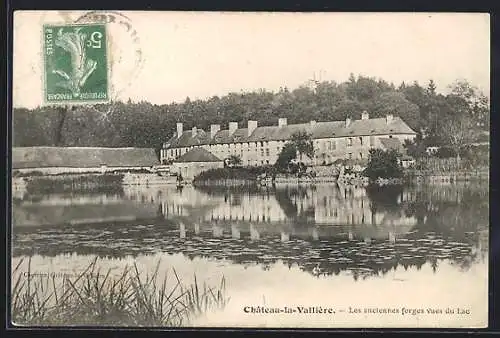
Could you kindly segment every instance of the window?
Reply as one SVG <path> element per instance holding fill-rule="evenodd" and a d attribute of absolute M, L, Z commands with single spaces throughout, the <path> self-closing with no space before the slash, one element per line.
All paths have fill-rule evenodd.
<path fill-rule="evenodd" d="M 391 135 L 389 135 L 389 138 L 393 138 L 393 136 Z"/>
<path fill-rule="evenodd" d="M 347 146 L 352 146 L 352 138 L 348 138 L 347 142 Z"/>
<path fill-rule="evenodd" d="M 351 159 L 352 159 L 352 152 L 348 153 L 348 158 Z"/>
<path fill-rule="evenodd" d="M 261 155 L 263 158 L 264 154 L 264 150 L 262 147 L 261 151 Z"/>
<path fill-rule="evenodd" d="M 358 158 L 363 159 L 363 155 L 360 151 L 359 156 L 360 157 Z"/>
<path fill-rule="evenodd" d="M 270 155 L 270 151 L 269 148 L 266 148 L 266 156 L 269 156 Z"/>
<path fill-rule="evenodd" d="M 363 145 L 363 137 L 359 137 L 360 143 L 360 145 Z"/>

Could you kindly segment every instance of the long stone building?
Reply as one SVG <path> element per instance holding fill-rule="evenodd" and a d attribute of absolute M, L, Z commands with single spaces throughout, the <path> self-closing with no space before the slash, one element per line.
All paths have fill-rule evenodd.
<path fill-rule="evenodd" d="M 131 148 L 81 147 L 64 147 L 42 146 L 37 146 L 33 147 L 12 147 L 12 171 L 21 173 L 38 172 L 45 174 L 76 173 L 103 172 L 117 170 L 125 170 L 150 169 L 160 164 L 154 148 Z"/>
<path fill-rule="evenodd" d="M 296 124 L 287 124 L 287 118 L 279 118 L 277 126 L 258 126 L 258 122 L 253 120 L 248 121 L 246 128 L 240 128 L 237 122 L 229 122 L 228 129 L 221 129 L 221 125 L 213 124 L 208 132 L 196 127 L 189 130 L 183 130 L 183 123 L 177 123 L 177 130 L 171 138 L 163 145 L 160 155 L 160 160 L 164 163 L 171 162 L 195 148 L 201 147 L 222 160 L 232 155 L 239 156 L 244 166 L 255 166 L 275 163 L 285 143 L 290 140 L 293 134 L 297 132 L 305 132 L 311 135 L 315 150 L 314 159 L 302 158 L 305 163 L 311 165 L 323 165 L 332 163 L 338 159 L 367 160 L 370 148 L 402 148 L 404 140 L 416 138 L 416 133 L 402 119 L 391 114 L 381 118 L 370 118 L 366 111 L 361 114 L 361 119 L 348 118 L 344 121 L 314 122 Z"/>

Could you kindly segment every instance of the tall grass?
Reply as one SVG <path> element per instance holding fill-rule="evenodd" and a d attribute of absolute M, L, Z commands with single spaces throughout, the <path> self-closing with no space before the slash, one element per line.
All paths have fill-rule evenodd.
<path fill-rule="evenodd" d="M 22 259 L 12 271 L 11 317 L 14 324 L 21 326 L 148 326 L 186 326 L 195 317 L 209 311 L 223 308 L 229 300 L 225 295 L 225 277 L 216 288 L 204 284 L 200 285 L 195 275 L 193 284 L 183 285 L 174 268 L 172 271 L 173 287 L 165 274 L 161 279 L 158 274 L 160 261 L 151 275 L 142 276 L 135 262 L 132 268 L 125 267 L 119 275 L 111 275 L 111 268 L 103 275 L 97 265 L 97 257 L 80 275 L 72 277 L 65 275 L 61 279 L 56 276 L 36 275 L 31 272 L 31 257 L 27 263 L 27 270 L 21 273 L 20 269 L 24 262 Z"/>

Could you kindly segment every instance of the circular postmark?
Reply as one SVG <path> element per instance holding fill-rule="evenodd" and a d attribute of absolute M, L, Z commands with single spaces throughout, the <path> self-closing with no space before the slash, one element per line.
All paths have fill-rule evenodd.
<path fill-rule="evenodd" d="M 110 76 L 109 90 L 112 102 L 119 99 L 120 95 L 129 87 L 130 87 L 141 71 L 144 63 L 144 59 L 139 36 L 130 19 L 122 13 L 114 11 L 93 11 L 83 14 L 73 22 L 78 24 L 85 23 L 105 23 L 107 27 L 108 45 L 109 72 Z"/>

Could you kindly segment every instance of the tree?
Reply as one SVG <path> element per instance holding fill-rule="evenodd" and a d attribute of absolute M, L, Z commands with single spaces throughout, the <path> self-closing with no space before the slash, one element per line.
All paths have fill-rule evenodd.
<path fill-rule="evenodd" d="M 464 148 L 472 142 L 474 135 L 473 128 L 474 124 L 471 118 L 463 116 L 465 117 L 448 120 L 448 128 L 443 130 L 445 133 L 445 137 L 449 146 L 456 153 L 457 164 L 461 163 L 460 162 L 460 152 L 464 150 Z"/>
<path fill-rule="evenodd" d="M 228 157 L 228 161 L 227 162 L 229 166 L 233 167 L 240 166 L 242 164 L 242 160 L 241 160 L 240 156 L 236 155 L 233 154 Z"/>
<path fill-rule="evenodd" d="M 297 149 L 294 143 L 291 142 L 287 142 L 281 150 L 275 165 L 279 171 L 287 171 L 292 160 L 295 160 L 297 155 Z"/>
<path fill-rule="evenodd" d="M 417 134 L 417 137 L 413 140 L 406 139 L 403 145 L 406 149 L 408 155 L 415 158 L 421 158 L 426 156 L 426 148 L 427 148 L 421 134 Z"/>
<path fill-rule="evenodd" d="M 479 128 L 489 129 L 489 98 L 482 93 L 477 87 L 473 86 L 465 80 L 457 80 L 450 86 L 451 92 L 448 97 L 455 98 L 453 102 L 457 104 L 460 109 L 468 113 L 473 120 L 475 127 L 481 127 Z"/>
<path fill-rule="evenodd" d="M 61 106 L 56 108 L 57 114 L 57 125 L 54 132 L 55 132 L 54 139 L 55 146 L 62 146 L 63 144 L 63 139 L 62 135 L 63 133 L 63 129 L 66 119 L 69 110 L 70 110 L 68 106 Z"/>
<path fill-rule="evenodd" d="M 362 174 L 368 178 L 373 181 L 379 178 L 399 178 L 403 175 L 403 171 L 398 159 L 400 154 L 395 150 L 388 150 L 386 151 L 382 149 L 377 148 L 375 149 L 371 149 L 369 155 L 369 160 L 367 166 Z"/>
<path fill-rule="evenodd" d="M 435 95 L 436 93 L 436 86 L 433 80 L 431 79 L 429 82 L 427 89 L 428 94 L 431 95 Z"/>
<path fill-rule="evenodd" d="M 308 157 L 312 159 L 314 156 L 314 147 L 311 135 L 304 131 L 300 131 L 295 133 L 294 133 L 291 138 L 291 142 L 295 147 L 299 155 L 300 162 L 301 160 L 302 162 L 302 155 L 306 155 Z"/>
<path fill-rule="evenodd" d="M 379 96 L 377 100 L 376 109 L 379 114 L 395 113 L 405 121 L 412 129 L 417 130 L 421 130 L 422 126 L 421 124 L 420 113 L 419 107 L 406 99 L 404 94 L 394 91 L 392 92 L 387 92 L 383 93 Z"/>

